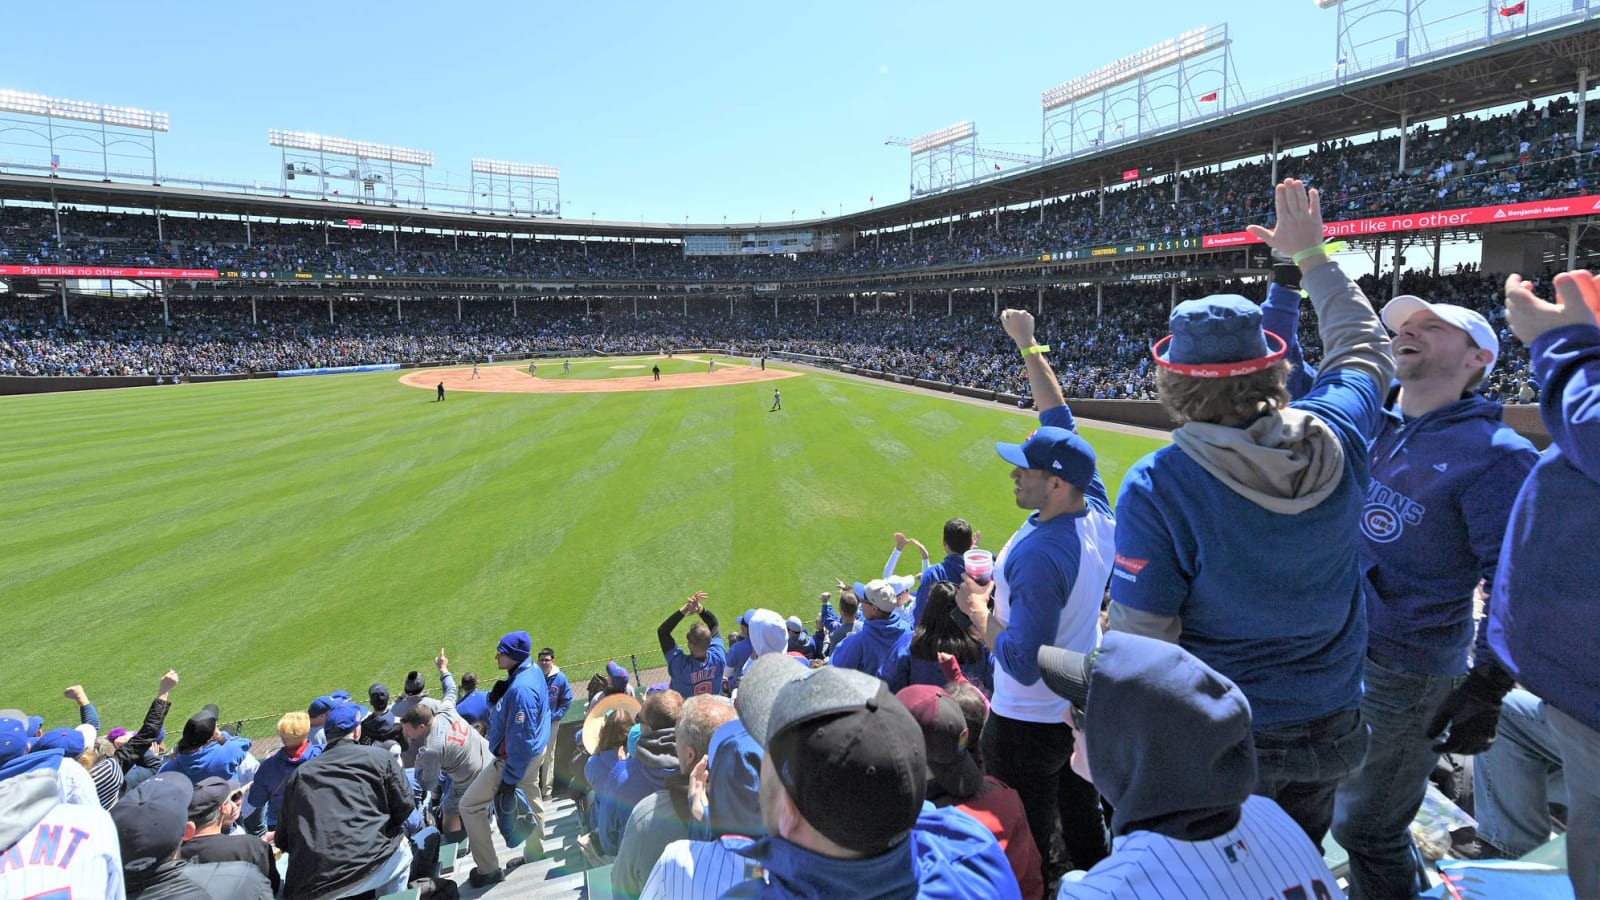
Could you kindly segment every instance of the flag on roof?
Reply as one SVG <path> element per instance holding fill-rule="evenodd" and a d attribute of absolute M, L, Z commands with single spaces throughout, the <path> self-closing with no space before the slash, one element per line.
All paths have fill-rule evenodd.
<path fill-rule="evenodd" d="M 1200 102 L 1216 102 L 1218 99 L 1219 91 L 1213 91 L 1202 95 L 1199 99 Z"/>
<path fill-rule="evenodd" d="M 1511 17 L 1525 14 L 1526 10 L 1526 0 L 1499 9 L 1499 15 L 1503 17 Z"/>

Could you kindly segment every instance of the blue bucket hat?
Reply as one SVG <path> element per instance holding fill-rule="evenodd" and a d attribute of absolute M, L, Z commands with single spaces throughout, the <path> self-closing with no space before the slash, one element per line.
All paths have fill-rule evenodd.
<path fill-rule="evenodd" d="M 1224 378 L 1263 371 L 1282 359 L 1287 349 L 1284 338 L 1262 329 L 1260 307 L 1240 295 L 1213 295 L 1177 304 L 1169 319 L 1170 334 L 1152 346 L 1152 356 L 1160 366 L 1181 375 L 1202 378 Z M 1275 351 L 1269 347 L 1269 342 L 1276 345 Z"/>

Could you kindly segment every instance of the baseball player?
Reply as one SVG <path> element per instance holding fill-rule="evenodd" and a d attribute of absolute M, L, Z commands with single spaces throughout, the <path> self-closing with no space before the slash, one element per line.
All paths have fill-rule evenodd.
<path fill-rule="evenodd" d="M 445 383 L 441 380 L 437 386 L 437 390 L 436 403 L 445 400 Z"/>
<path fill-rule="evenodd" d="M 565 374 L 570 373 L 570 360 L 564 360 L 563 365 L 563 373 Z"/>
<path fill-rule="evenodd" d="M 708 373 L 714 372 L 715 364 L 715 358 L 708 360 Z"/>
<path fill-rule="evenodd" d="M 772 406 L 769 410 L 769 412 L 774 411 L 782 410 L 781 399 L 781 395 L 778 389 L 774 389 L 774 401 Z"/>
<path fill-rule="evenodd" d="M 1134 898 L 1270 896 L 1324 898 L 1343 897 L 1336 880 L 1305 833 L 1274 801 L 1254 794 L 1256 768 L 1249 703 L 1236 685 L 1178 646 L 1157 639 L 1112 632 L 1095 651 L 1084 653 L 1047 646 L 1039 648 L 1037 663 L 1045 685 L 1072 703 L 1065 719 L 1073 734 L 1072 768 L 1113 805 L 1114 851 L 1079 880 L 1062 882 L 1060 898 Z"/>
<path fill-rule="evenodd" d="M 474 362 L 471 375 L 470 377 L 473 379 L 477 379 L 481 377 L 480 372 L 479 365 L 475 362 Z"/>

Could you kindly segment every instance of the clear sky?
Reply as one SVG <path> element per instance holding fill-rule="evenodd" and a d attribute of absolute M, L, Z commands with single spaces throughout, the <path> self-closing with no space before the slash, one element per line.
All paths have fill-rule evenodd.
<path fill-rule="evenodd" d="M 1179 0 L 1127 2 L 945 2 L 680 3 L 390 2 L 68 2 L 8 4 L 0 47 L 0 88 L 168 112 L 172 131 L 157 138 L 162 173 L 276 183 L 280 153 L 267 145 L 268 128 L 299 130 L 429 150 L 437 161 L 428 179 L 464 183 L 472 156 L 559 165 L 566 218 L 711 223 L 803 218 L 907 198 L 909 150 L 883 145 L 887 136 L 915 137 L 962 120 L 974 121 L 983 147 L 1019 153 L 1039 153 L 1041 91 L 1192 28 L 1230 20 L 1236 73 L 1248 93 L 1297 78 L 1331 74 L 1336 15 L 1304 0 L 1201 4 Z"/>

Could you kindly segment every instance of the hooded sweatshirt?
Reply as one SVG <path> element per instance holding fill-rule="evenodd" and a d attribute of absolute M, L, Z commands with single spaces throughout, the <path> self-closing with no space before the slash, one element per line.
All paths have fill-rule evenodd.
<path fill-rule="evenodd" d="M 1391 665 L 1410 672 L 1450 677 L 1465 673 L 1473 634 L 1473 589 L 1480 579 L 1493 583 L 1507 524 L 1517 492 L 1539 457 L 1531 443 L 1503 423 L 1501 404 L 1473 394 L 1413 419 L 1405 419 L 1392 399 L 1370 451 L 1371 478 L 1360 520 L 1368 622 L 1368 647 Z"/>
<path fill-rule="evenodd" d="M 823 856 L 778 837 L 769 837 L 740 847 L 738 853 L 761 864 L 765 878 L 741 882 L 723 896 L 727 897 L 838 897 L 861 896 L 868 885 L 876 898 L 1021 898 L 1011 867 L 992 834 L 975 820 L 955 808 L 937 808 L 926 802 L 908 838 L 886 853 L 862 859 L 839 859 Z"/>
<path fill-rule="evenodd" d="M 883 662 L 889 655 L 898 641 L 911 633 L 912 625 L 910 618 L 897 611 L 883 618 L 867 619 L 860 631 L 845 638 L 831 656 L 830 663 L 837 667 L 854 669 L 876 677 Z"/>
<path fill-rule="evenodd" d="M 247 738 L 235 736 L 227 739 L 225 743 L 208 742 L 195 750 L 176 754 L 161 767 L 160 772 L 180 772 L 196 784 L 208 777 L 218 777 L 226 779 L 238 779 L 241 765 L 248 755 L 252 742 Z"/>
<path fill-rule="evenodd" d="M 707 793 L 708 813 L 705 824 L 694 823 L 692 837 L 696 840 L 710 840 L 726 835 L 757 837 L 766 834 L 759 803 L 759 780 L 764 751 L 749 733 L 740 719 L 734 718 L 714 730 L 709 746 L 708 781 Z"/>
<path fill-rule="evenodd" d="M 57 770 L 64 762 L 63 757 L 29 753 L 0 767 L 0 897 L 66 896 L 122 899 L 126 896 L 116 827 L 107 812 L 98 806 L 61 803 Z"/>
<path fill-rule="evenodd" d="M 601 804 L 597 811 L 596 829 L 602 853 L 613 857 L 619 849 L 623 831 L 635 805 L 657 791 L 665 789 L 668 777 L 678 773 L 674 729 L 661 729 L 642 736 L 632 755 L 628 757 L 623 773 L 617 773 L 609 794 L 609 802 Z"/>
<path fill-rule="evenodd" d="M 1600 669 L 1593 664 L 1594 648 L 1600 644 L 1600 580 L 1592 563 L 1595 527 L 1600 508 L 1600 417 L 1596 413 L 1600 387 L 1600 330 L 1586 324 L 1554 328 L 1537 338 L 1530 347 L 1534 371 L 1544 388 L 1540 406 L 1542 418 L 1554 442 L 1533 469 L 1517 497 L 1511 514 L 1490 601 L 1485 642 L 1524 687 L 1591 729 L 1600 731 Z"/>
<path fill-rule="evenodd" d="M 1366 608 L 1361 577 L 1359 517 L 1368 484 L 1367 444 L 1381 417 L 1381 385 L 1388 385 L 1394 371 L 1385 331 L 1359 289 L 1331 261 L 1306 274 L 1303 282 L 1316 308 L 1328 353 L 1311 391 L 1286 409 L 1265 413 L 1243 428 L 1191 421 L 1174 432 L 1174 442 L 1131 466 L 1117 501 L 1111 627 L 1171 638 L 1233 680 L 1249 698 L 1256 730 L 1267 731 L 1313 721 L 1359 705 L 1366 638 Z"/>
<path fill-rule="evenodd" d="M 1258 778 L 1249 704 L 1240 689 L 1194 656 L 1162 640 L 1113 632 L 1106 635 L 1092 666 L 1083 734 L 1093 784 L 1113 807 L 1113 852 L 1078 881 L 1064 883 L 1060 897 L 1236 896 L 1244 885 L 1272 884 L 1274 897 L 1300 885 L 1307 896 L 1342 897 L 1320 854 L 1299 827 L 1271 800 L 1250 795 Z"/>

